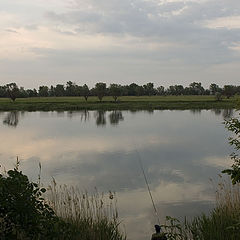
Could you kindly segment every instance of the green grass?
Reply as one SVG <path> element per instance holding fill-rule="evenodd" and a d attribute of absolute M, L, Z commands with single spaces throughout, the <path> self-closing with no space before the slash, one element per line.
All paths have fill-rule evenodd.
<path fill-rule="evenodd" d="M 230 178 L 224 181 L 220 175 L 221 179 L 220 182 L 215 189 L 216 189 L 216 204 L 214 208 L 207 214 L 202 214 L 191 219 L 185 218 L 185 222 L 181 224 L 179 220 L 171 217 L 166 216 L 166 224 L 162 225 L 163 229 L 167 236 L 169 240 L 240 240 L 240 184 L 232 185 Z"/>
<path fill-rule="evenodd" d="M 206 240 L 238 240 L 240 235 L 240 184 L 232 185 L 230 181 L 222 181 L 218 186 L 216 193 L 216 206 L 208 215 L 204 214 L 194 218 L 193 220 L 185 224 L 185 232 L 187 237 L 181 239 Z"/>
<path fill-rule="evenodd" d="M 99 102 L 97 97 L 89 97 L 89 100 L 86 102 L 83 97 L 51 97 L 16 99 L 15 103 L 8 99 L 4 98 L 0 98 L 0 111 L 9 111 L 13 110 L 26 111 L 53 111 L 76 110 L 85 110 L 83 109 L 92 110 L 149 110 L 160 109 L 158 110 L 168 109 L 172 110 L 177 109 L 181 110 L 188 109 L 195 109 L 232 108 L 236 108 L 238 103 L 240 102 L 240 96 L 235 96 L 234 98 L 226 99 L 226 98 L 221 101 L 216 101 L 214 96 L 150 96 L 152 97 L 144 96 L 135 97 L 129 96 L 119 97 L 118 102 L 114 102 L 112 97 L 104 97 L 102 102 Z"/>
<path fill-rule="evenodd" d="M 99 193 L 95 188 L 95 193 L 90 194 L 86 191 L 82 191 L 75 187 L 69 187 L 65 185 L 59 187 L 53 179 L 53 183 L 48 189 L 48 197 L 47 195 L 48 202 L 58 217 L 64 220 L 63 221 L 68 223 L 76 229 L 77 229 L 80 234 L 76 234 L 73 239 L 90 240 L 125 240 L 126 238 L 120 229 L 119 225 L 120 225 L 116 203 L 117 199 L 115 193 L 110 192 L 107 194 L 103 193 Z"/>

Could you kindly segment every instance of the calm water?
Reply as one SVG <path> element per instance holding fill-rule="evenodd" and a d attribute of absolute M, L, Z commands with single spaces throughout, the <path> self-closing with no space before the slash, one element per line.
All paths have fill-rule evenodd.
<path fill-rule="evenodd" d="M 1 136 L 0 153 L 0 164 L 8 168 L 13 166 L 18 155 L 22 162 L 22 169 L 32 180 L 36 180 L 38 172 L 38 162 L 42 163 L 42 179 L 48 184 L 53 176 L 58 182 L 73 185 L 77 185 L 81 188 L 92 190 L 95 186 L 101 191 L 113 190 L 117 192 L 119 213 L 125 225 L 129 240 L 140 240 L 149 239 L 152 231 L 152 226 L 156 222 L 150 200 L 139 164 L 137 151 L 141 157 L 152 192 L 159 212 L 161 216 L 169 215 L 174 217 L 185 216 L 193 216 L 212 207 L 214 199 L 214 190 L 209 178 L 217 179 L 217 175 L 223 169 L 231 164 L 228 157 L 231 150 L 227 143 L 228 134 L 222 123 L 223 119 L 231 115 L 233 111 L 221 110 L 202 111 L 170 111 L 136 112 L 123 111 L 111 112 L 63 112 L 59 113 L 53 112 L 24 112 L 0 113 L 0 132 Z"/>

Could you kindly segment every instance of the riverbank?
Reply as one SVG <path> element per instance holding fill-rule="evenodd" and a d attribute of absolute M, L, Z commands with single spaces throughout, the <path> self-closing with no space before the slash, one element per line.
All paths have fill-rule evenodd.
<path fill-rule="evenodd" d="M 102 103 L 95 97 L 89 97 L 87 103 L 83 97 L 52 97 L 30 98 L 20 98 L 13 102 L 9 99 L 4 98 L 0 98 L 0 111 L 10 111 L 14 110 L 23 111 L 60 111 L 83 110 L 165 110 L 169 110 L 202 109 L 219 109 L 236 108 L 239 104 L 240 100 L 239 96 L 228 99 L 225 98 L 221 101 L 216 101 L 214 96 L 143 96 L 128 96 L 120 97 L 117 102 L 114 102 L 112 97 L 104 97 Z"/>

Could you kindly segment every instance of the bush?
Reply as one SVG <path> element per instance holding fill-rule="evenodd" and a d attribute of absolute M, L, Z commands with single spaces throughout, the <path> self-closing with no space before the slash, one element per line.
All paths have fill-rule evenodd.
<path fill-rule="evenodd" d="M 46 203 L 42 197 L 42 193 L 46 192 L 46 188 L 40 188 L 38 184 L 29 182 L 27 175 L 26 177 L 17 167 L 13 170 L 9 170 L 5 175 L 0 175 L 0 239 L 4 240 L 13 239 L 29 239 L 33 240 L 44 239 L 68 239 L 67 237 L 72 230 L 69 225 L 65 223 L 59 218 L 55 214 L 51 207 Z"/>
<path fill-rule="evenodd" d="M 104 206 L 103 199 L 97 196 L 89 197 L 85 196 L 76 203 L 78 196 L 71 201 L 70 196 L 59 192 L 54 201 L 48 200 L 49 204 L 45 200 L 42 195 L 46 192 L 46 188 L 42 188 L 36 183 L 30 182 L 27 176 L 18 170 L 18 162 L 15 168 L 0 176 L 0 239 L 5 240 L 75 240 L 79 239 L 84 240 L 100 240 L 121 240 L 125 239 L 118 227 L 119 223 L 114 212 L 110 212 L 115 209 L 110 206 L 109 213 Z M 61 194 L 62 198 L 58 199 Z M 64 196 L 68 197 L 65 200 Z M 78 204 L 85 204 L 81 206 Z"/>

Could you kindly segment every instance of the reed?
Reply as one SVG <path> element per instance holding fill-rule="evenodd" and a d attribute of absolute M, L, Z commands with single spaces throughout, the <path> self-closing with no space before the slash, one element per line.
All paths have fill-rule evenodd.
<path fill-rule="evenodd" d="M 121 231 L 120 226 L 120 222 L 118 218 L 117 203 L 116 194 L 112 192 L 107 193 L 109 194 L 100 193 L 95 189 L 94 193 L 90 194 L 86 191 L 82 191 L 75 187 L 69 187 L 65 185 L 57 185 L 53 179 L 53 183 L 49 186 L 47 195 L 48 203 L 52 208 L 58 217 L 68 223 L 76 229 L 76 233 L 73 239 L 90 240 L 122 240 L 126 239 L 125 234 Z"/>
<path fill-rule="evenodd" d="M 216 206 L 208 215 L 204 214 L 194 218 L 192 221 L 186 221 L 184 226 L 186 234 L 188 237 L 187 239 L 185 235 L 185 239 L 202 240 L 212 239 L 221 240 L 238 240 L 240 235 L 240 184 L 232 185 L 230 180 L 221 180 L 217 187 L 216 192 Z"/>

